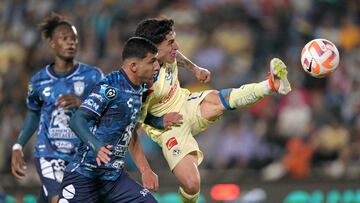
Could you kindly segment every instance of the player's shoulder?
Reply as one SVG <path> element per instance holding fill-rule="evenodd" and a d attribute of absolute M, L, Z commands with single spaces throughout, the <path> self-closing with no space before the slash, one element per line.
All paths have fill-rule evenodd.
<path fill-rule="evenodd" d="M 143 91 L 143 87 L 141 86 L 134 86 L 128 77 L 124 70 L 121 69 L 117 71 L 114 71 L 105 76 L 101 83 L 104 84 L 114 87 L 120 91 L 129 92 L 131 92 L 137 94 Z"/>
<path fill-rule="evenodd" d="M 104 80 L 107 84 L 112 85 L 114 85 L 119 86 L 117 85 L 122 84 L 127 81 L 127 78 L 124 72 L 125 71 L 119 70 L 117 71 L 113 71 L 105 76 Z"/>
<path fill-rule="evenodd" d="M 43 66 L 41 69 L 34 73 L 33 74 L 31 77 L 31 80 L 29 80 L 33 83 L 36 83 L 44 80 L 51 79 L 51 78 L 48 72 L 48 67 L 52 65 L 50 64 L 46 64 L 48 65 Z"/>
<path fill-rule="evenodd" d="M 175 62 L 173 63 L 167 63 L 163 64 L 158 72 L 154 77 L 153 83 L 154 82 L 156 82 L 160 80 L 161 83 L 161 80 L 168 80 L 173 74 L 177 72 L 177 63 Z"/>
<path fill-rule="evenodd" d="M 103 75 L 103 73 L 99 67 L 90 65 L 85 63 L 79 62 L 79 67 L 80 71 L 85 72 L 87 72 L 91 74 L 98 74 Z"/>

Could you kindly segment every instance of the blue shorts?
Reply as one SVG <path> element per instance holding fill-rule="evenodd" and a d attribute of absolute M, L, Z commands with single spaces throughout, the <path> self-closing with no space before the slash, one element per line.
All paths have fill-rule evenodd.
<path fill-rule="evenodd" d="M 40 195 L 38 202 L 41 203 L 50 202 L 51 199 L 55 196 L 59 194 L 61 186 L 61 184 L 64 174 L 64 170 L 68 162 L 65 161 L 61 159 L 53 158 L 46 158 L 42 157 L 40 158 L 35 158 L 35 164 L 37 172 L 39 175 L 41 181 L 42 187 Z"/>
<path fill-rule="evenodd" d="M 74 172 L 69 173 L 65 172 L 65 176 L 63 181 L 61 187 L 60 195 L 58 203 L 73 203 L 71 202 L 92 203 L 104 202 L 111 203 L 152 203 L 157 202 L 150 192 L 134 180 L 124 171 L 123 171 L 119 178 L 115 181 L 96 179 L 89 178 L 78 173 Z"/>

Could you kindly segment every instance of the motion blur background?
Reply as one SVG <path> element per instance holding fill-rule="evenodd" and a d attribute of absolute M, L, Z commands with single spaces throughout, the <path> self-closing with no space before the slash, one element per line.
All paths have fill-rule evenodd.
<path fill-rule="evenodd" d="M 122 47 L 125 40 L 132 35 L 137 23 L 146 18 L 164 15 L 174 19 L 180 50 L 198 65 L 209 69 L 212 73 L 212 81 L 206 86 L 200 85 L 192 74 L 185 70 L 180 72 L 181 85 L 194 91 L 206 89 L 221 89 L 264 80 L 267 74 L 269 61 L 273 57 L 279 57 L 287 64 L 293 91 L 287 97 L 269 96 L 251 107 L 226 113 L 222 120 L 196 137 L 206 157 L 200 168 L 202 177 L 202 202 L 213 202 L 217 199 L 226 202 L 360 202 L 360 26 L 360 0 L 176 0 L 172 1 L 158 0 L 106 0 L 102 1 L 88 0 L 63 0 L 59 1 L 41 0 L 1 0 L 0 8 L 0 202 L 32 202 L 40 187 L 32 160 L 32 153 L 35 135 L 24 151 L 28 166 L 27 178 L 19 183 L 11 175 L 11 149 L 21 129 L 26 110 L 27 83 L 32 75 L 46 64 L 52 62 L 53 57 L 47 45 L 42 39 L 36 25 L 52 11 L 68 16 L 78 29 L 80 44 L 77 60 L 100 67 L 106 73 L 120 68 Z M 313 38 L 325 38 L 336 44 L 340 52 L 340 64 L 337 71 L 325 79 L 315 79 L 306 75 L 300 65 L 300 53 L 304 45 Z M 176 202 L 177 184 L 163 158 L 158 146 L 142 135 L 143 146 L 151 165 L 160 178 L 159 201 L 164 202 Z M 137 176 L 132 162 L 127 167 Z M 216 190 L 219 182 L 233 185 L 220 185 L 220 192 Z"/>

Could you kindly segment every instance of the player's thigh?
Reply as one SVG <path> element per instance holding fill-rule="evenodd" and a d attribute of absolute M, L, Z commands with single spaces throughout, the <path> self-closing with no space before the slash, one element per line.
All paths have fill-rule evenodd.
<path fill-rule="evenodd" d="M 207 129 L 213 124 L 218 121 L 223 112 L 221 106 L 217 103 L 213 101 L 217 98 L 219 99 L 217 91 L 213 90 L 208 90 L 206 91 L 193 93 L 189 94 L 185 103 L 182 107 L 180 113 L 182 113 L 184 117 L 184 122 L 188 121 L 191 125 L 191 134 L 195 135 Z"/>
<path fill-rule="evenodd" d="M 50 158 L 46 158 L 43 157 L 39 158 L 35 158 L 35 166 L 40 178 L 42 186 L 41 194 L 39 200 L 39 202 L 48 202 L 56 196 L 57 196 L 60 190 L 61 184 L 64 174 L 64 170 L 67 164 L 68 163 L 61 159 Z"/>
<path fill-rule="evenodd" d="M 174 175 L 176 176 L 182 187 L 186 188 L 190 187 L 192 188 L 196 187 L 195 188 L 199 187 L 200 183 L 200 176 L 199 174 L 196 155 L 190 153 L 185 156 L 175 167 L 173 171 Z"/>
<path fill-rule="evenodd" d="M 93 203 L 100 202 L 100 191 L 102 187 L 100 180 L 95 180 L 84 176 L 76 172 L 73 172 L 69 173 L 65 172 L 65 175 L 63 181 L 61 185 L 61 188 L 59 196 L 59 203 L 82 203 L 80 202 Z"/>
<path fill-rule="evenodd" d="M 214 90 L 207 94 L 200 104 L 201 116 L 205 119 L 211 121 L 217 120 L 226 110 L 222 103 L 217 90 Z"/>
<path fill-rule="evenodd" d="M 146 189 L 129 176 L 127 172 L 123 171 L 123 172 L 119 178 L 114 182 L 115 181 L 106 181 L 102 191 L 103 194 L 106 195 L 105 202 L 112 203 L 120 203 L 124 202 L 131 203 L 152 203 L 157 202 L 151 193 L 148 189 Z"/>
<path fill-rule="evenodd" d="M 161 144 L 163 155 L 172 171 L 178 163 L 188 154 L 192 153 L 196 154 L 198 165 L 202 162 L 203 158 L 203 154 L 200 150 L 197 142 L 194 138 L 191 132 L 192 131 L 191 126 L 191 121 L 185 118 L 182 125 L 176 127 L 172 127 L 171 130 L 164 132 L 161 136 Z"/>

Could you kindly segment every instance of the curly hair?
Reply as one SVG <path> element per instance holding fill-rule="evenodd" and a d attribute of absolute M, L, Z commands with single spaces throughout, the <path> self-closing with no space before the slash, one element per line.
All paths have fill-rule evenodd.
<path fill-rule="evenodd" d="M 168 34 L 172 31 L 173 31 L 174 22 L 172 19 L 162 18 L 163 19 L 151 18 L 153 19 L 148 19 L 144 20 L 138 24 L 138 25 L 135 32 L 135 36 L 140 37 L 142 37 L 148 39 L 153 42 L 153 43 L 158 45 L 159 44 L 163 41 L 165 40 L 167 34 Z"/>
<path fill-rule="evenodd" d="M 43 38 L 47 39 L 51 39 L 55 29 L 59 26 L 62 25 L 67 25 L 71 27 L 73 26 L 65 17 L 61 15 L 54 12 L 53 12 L 48 16 L 38 25 L 39 29 L 42 34 Z"/>

